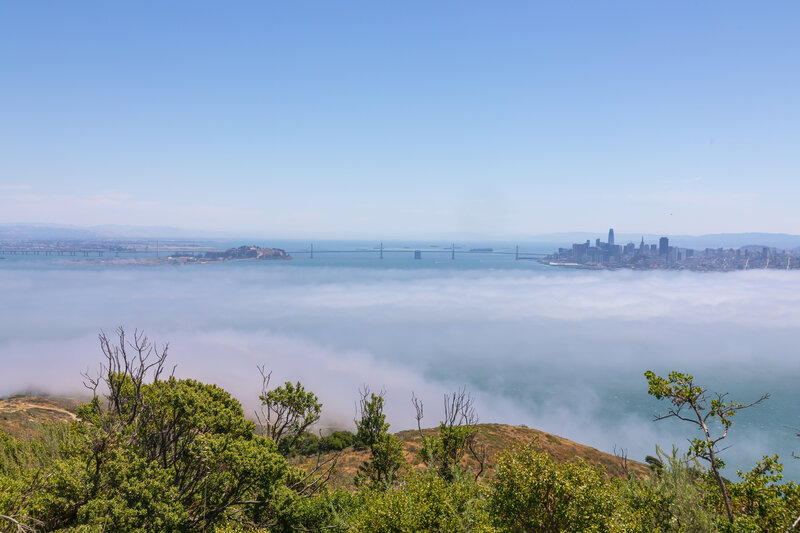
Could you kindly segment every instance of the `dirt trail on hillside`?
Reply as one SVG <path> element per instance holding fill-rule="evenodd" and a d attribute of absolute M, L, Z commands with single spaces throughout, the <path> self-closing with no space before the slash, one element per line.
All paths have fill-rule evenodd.
<path fill-rule="evenodd" d="M 62 407 L 53 404 L 45 400 L 33 400 L 29 398 L 9 398 L 7 399 L 0 399 L 0 412 L 10 413 L 26 411 L 33 409 L 48 411 L 53 413 L 57 413 L 72 420 L 77 420 L 76 414 Z"/>

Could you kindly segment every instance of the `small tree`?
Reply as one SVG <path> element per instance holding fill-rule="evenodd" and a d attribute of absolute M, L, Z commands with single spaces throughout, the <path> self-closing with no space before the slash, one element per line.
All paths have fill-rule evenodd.
<path fill-rule="evenodd" d="M 99 339 L 105 360 L 97 377 L 84 373 L 85 383 L 93 392 L 92 401 L 79 407 L 80 431 L 86 435 L 86 445 L 71 450 L 68 459 L 81 468 L 66 476 L 56 467 L 51 477 L 53 484 L 77 481 L 83 488 L 73 502 L 63 502 L 61 497 L 53 497 L 55 511 L 49 511 L 48 530 L 79 525 L 102 525 L 104 529 L 118 531 L 140 528 L 130 524 L 150 524 L 151 531 L 204 530 L 220 524 L 231 513 L 239 513 L 246 508 L 269 505 L 269 490 L 283 489 L 289 468 L 271 440 L 254 435 L 255 425 L 246 419 L 240 403 L 221 388 L 189 379 L 161 378 L 167 353 L 165 344 L 160 350 L 138 330 L 130 338 L 120 327 L 116 342 L 101 333 Z M 42 496 L 58 495 L 63 491 L 56 486 Z"/>
<path fill-rule="evenodd" d="M 724 401 L 728 394 L 709 393 L 708 389 L 695 385 L 693 376 L 672 371 L 666 379 L 649 370 L 645 374 L 649 385 L 648 393 L 660 400 L 667 399 L 672 405 L 665 414 L 656 416 L 655 420 L 675 418 L 697 425 L 703 434 L 702 438 L 690 439 L 689 455 L 707 461 L 719 487 L 729 522 L 734 521 L 730 498 L 720 471 L 724 467 L 724 463 L 719 457 L 719 442 L 726 438 L 734 416 L 739 411 L 753 406 L 769 398 L 769 394 L 764 394 L 757 400 L 749 404 Z M 713 435 L 715 422 L 721 425 L 721 434 Z"/>
<path fill-rule="evenodd" d="M 320 419 L 322 406 L 315 394 L 306 391 L 300 382 L 293 384 L 287 381 L 283 386 L 268 390 L 272 372 L 267 373 L 263 367 L 258 367 L 262 377 L 262 392 L 259 397 L 262 403 L 261 415 L 258 417 L 265 435 L 273 440 L 283 454 L 287 455 L 309 427 Z"/>
<path fill-rule="evenodd" d="M 364 387 L 360 392 L 359 408 L 360 412 L 360 419 L 355 421 L 357 429 L 356 440 L 369 448 L 370 452 L 370 460 L 361 465 L 359 474 L 356 479 L 358 483 L 367 478 L 371 484 L 388 485 L 394 481 L 397 472 L 403 464 L 402 444 L 398 438 L 388 432 L 389 424 L 385 422 L 385 414 L 383 413 L 384 391 L 377 394 L 371 393 L 368 387 Z"/>
<path fill-rule="evenodd" d="M 424 415 L 424 407 L 419 399 L 412 395 L 412 402 L 415 408 L 418 430 L 422 439 L 422 447 L 420 454 L 427 465 L 448 481 L 452 481 L 463 472 L 461 461 L 468 451 L 478 465 L 478 469 L 473 473 L 476 480 L 482 474 L 488 453 L 486 447 L 477 441 L 475 424 L 479 421 L 474 409 L 474 399 L 462 388 L 453 393 L 444 395 L 444 418 L 440 423 L 438 436 L 426 437 L 422 431 L 421 422 Z"/>

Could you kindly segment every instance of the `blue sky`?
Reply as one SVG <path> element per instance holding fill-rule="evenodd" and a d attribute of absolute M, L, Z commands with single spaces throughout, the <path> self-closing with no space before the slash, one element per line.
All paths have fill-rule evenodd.
<path fill-rule="evenodd" d="M 106 224 L 163 225 L 280 237 L 398 238 L 478 233 L 494 236 L 616 229 L 621 233 L 694 234 L 748 231 L 800 233 L 800 151 L 800 4 L 789 2 L 549 2 L 297 2 L 133 2 L 5 2 L 0 10 L 0 222 L 46 222 L 83 225 Z"/>

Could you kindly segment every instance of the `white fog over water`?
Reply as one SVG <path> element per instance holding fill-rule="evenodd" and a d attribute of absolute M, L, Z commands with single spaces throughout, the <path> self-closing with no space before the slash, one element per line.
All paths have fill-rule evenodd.
<path fill-rule="evenodd" d="M 387 391 L 387 408 L 394 431 L 413 427 L 412 390 L 426 402 L 426 425 L 437 424 L 442 394 L 465 384 L 475 397 L 481 421 L 528 425 L 609 451 L 615 446 L 627 449 L 630 458 L 640 460 L 658 445 L 686 447 L 686 438 L 697 436 L 688 424 L 652 421 L 652 415 L 664 406 L 648 397 L 644 370 L 666 373 L 674 369 L 694 374 L 698 382 L 746 403 L 769 391 L 773 398 L 737 417 L 727 442 L 728 475 L 735 477 L 735 468 L 750 469 L 763 454 L 780 453 L 789 478 L 800 479 L 800 462 L 790 457 L 800 446 L 796 386 L 800 368 L 797 353 L 800 318 L 800 276 L 797 272 L 771 271 L 715 273 L 558 270 L 503 258 L 507 265 L 433 261 L 406 268 L 399 258 L 385 263 L 336 260 L 242 263 L 178 266 L 103 266 L 93 262 L 9 260 L 0 261 L 0 396 L 32 388 L 58 393 L 81 392 L 81 371 L 98 366 L 100 352 L 95 338 L 101 329 L 110 334 L 118 326 L 143 329 L 153 340 L 170 343 L 170 358 L 180 376 L 214 382 L 230 390 L 249 409 L 256 407 L 260 381 L 255 365 L 264 364 L 273 371 L 273 383 L 300 379 L 324 404 L 325 426 L 351 427 L 358 387 L 366 384 Z"/>

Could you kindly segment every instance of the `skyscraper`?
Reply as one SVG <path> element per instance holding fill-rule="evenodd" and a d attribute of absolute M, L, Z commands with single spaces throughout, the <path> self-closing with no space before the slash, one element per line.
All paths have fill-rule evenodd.
<path fill-rule="evenodd" d="M 610 228 L 608 234 L 608 243 L 609 247 L 612 247 L 614 244 L 614 232 L 613 228 Z"/>
<path fill-rule="evenodd" d="M 666 237 L 662 237 L 659 241 L 659 254 L 663 256 L 667 256 L 669 251 L 669 239 Z"/>

